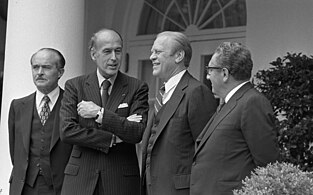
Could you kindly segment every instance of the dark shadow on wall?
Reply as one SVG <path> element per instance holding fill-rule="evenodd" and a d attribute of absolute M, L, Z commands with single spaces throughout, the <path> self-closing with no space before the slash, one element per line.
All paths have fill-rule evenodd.
<path fill-rule="evenodd" d="M 3 88 L 3 79 L 4 67 L 5 49 L 6 31 L 7 18 L 8 0 L 0 0 L 0 115 L 1 113 L 1 107 Z"/>

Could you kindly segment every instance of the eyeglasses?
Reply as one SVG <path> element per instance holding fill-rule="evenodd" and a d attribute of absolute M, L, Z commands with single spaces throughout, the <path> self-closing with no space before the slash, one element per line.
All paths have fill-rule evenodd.
<path fill-rule="evenodd" d="M 224 68 L 222 67 L 212 67 L 206 66 L 205 69 L 206 67 L 207 74 L 209 74 L 210 75 L 214 69 L 216 70 L 220 70 Z"/>

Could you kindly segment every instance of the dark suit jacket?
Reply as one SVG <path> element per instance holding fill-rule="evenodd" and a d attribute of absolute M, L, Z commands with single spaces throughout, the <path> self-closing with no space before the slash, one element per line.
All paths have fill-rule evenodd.
<path fill-rule="evenodd" d="M 28 164 L 31 129 L 32 120 L 33 112 L 35 101 L 35 93 L 20 99 L 13 100 L 10 107 L 8 125 L 9 123 L 9 138 L 10 152 L 13 169 L 11 174 L 10 183 L 10 194 L 15 195 L 21 194 L 25 181 Z M 53 181 L 53 184 L 56 194 L 60 194 L 62 186 L 64 175 L 64 170 L 72 149 L 71 145 L 61 142 L 59 134 L 59 117 L 55 117 L 54 122 L 54 128 L 52 131 L 52 136 L 50 148 L 50 163 Z M 61 102 L 63 95 L 63 91 L 61 88 L 59 97 L 53 109 L 56 109 L 56 113 L 58 113 L 60 108 Z"/>
<path fill-rule="evenodd" d="M 212 93 L 205 85 L 194 78 L 187 71 L 180 81 L 163 111 L 157 130 L 155 141 L 152 146 L 150 169 L 151 171 L 152 190 L 154 195 L 168 195 L 189 194 L 190 177 L 191 167 L 195 141 L 198 136 L 207 122 L 216 110 L 216 101 L 214 98 Z M 146 166 L 147 148 L 153 122 L 154 115 L 152 114 L 149 118 L 146 130 L 144 135 L 142 144 L 143 148 L 142 175 L 144 176 L 142 179 L 142 194 L 145 194 L 145 176 Z M 150 113 L 154 113 L 153 109 L 149 114 Z"/>
<path fill-rule="evenodd" d="M 219 113 L 214 115 L 203 130 L 196 142 L 197 146 L 193 161 L 191 176 L 191 195 L 233 195 L 232 190 L 241 186 L 241 181 L 247 176 L 249 176 L 251 171 L 258 166 L 264 166 L 268 163 L 276 161 L 279 155 L 278 149 L 276 143 L 276 138 L 273 129 L 273 112 L 269 101 L 263 95 L 253 88 L 253 84 L 247 83 L 242 86 L 230 99 L 224 106 Z"/>
<path fill-rule="evenodd" d="M 138 162 L 136 153 L 135 144 L 141 141 L 146 124 L 149 105 L 148 104 L 148 86 L 143 82 L 119 72 L 117 76 L 110 95 L 105 109 L 101 126 L 96 123 L 94 118 L 86 119 L 78 116 L 77 109 L 77 104 L 82 101 L 93 101 L 96 105 L 101 105 L 101 98 L 97 75 L 95 71 L 94 73 L 78 77 L 67 81 L 65 85 L 65 91 L 60 113 L 62 118 L 61 139 L 68 143 L 74 144 L 73 150 L 68 164 L 65 170 L 64 187 L 61 194 L 68 195 L 92 195 L 96 185 L 100 173 L 104 186 L 104 191 L 106 195 L 112 195 L 139 194 L 139 186 L 140 178 Z M 140 123 L 127 121 L 126 117 L 136 113 L 142 115 L 143 119 Z M 115 146 L 110 147 L 112 136 L 112 132 L 124 141 Z M 122 103 L 128 107 L 119 108 Z"/>

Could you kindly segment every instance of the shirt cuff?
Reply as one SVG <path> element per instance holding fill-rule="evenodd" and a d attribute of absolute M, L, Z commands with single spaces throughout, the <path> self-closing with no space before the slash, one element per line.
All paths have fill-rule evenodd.
<path fill-rule="evenodd" d="M 100 124 L 102 124 L 103 115 L 104 111 L 104 108 L 102 108 L 98 111 L 97 116 L 95 121 Z"/>

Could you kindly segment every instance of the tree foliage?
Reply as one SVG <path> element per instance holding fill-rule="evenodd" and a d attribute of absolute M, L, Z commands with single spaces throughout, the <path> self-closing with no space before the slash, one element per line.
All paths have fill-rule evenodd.
<path fill-rule="evenodd" d="M 271 62 L 272 67 L 266 70 L 262 70 L 256 73 L 257 82 L 256 87 L 269 98 L 273 106 L 275 115 L 277 119 L 276 124 L 278 135 L 278 141 L 280 148 L 282 160 L 299 166 L 302 170 L 313 171 L 313 135 L 312 131 L 313 125 L 313 110 L 312 106 L 313 96 L 313 58 L 299 53 L 287 53 L 287 55 L 282 58 L 278 57 L 275 61 Z"/>

